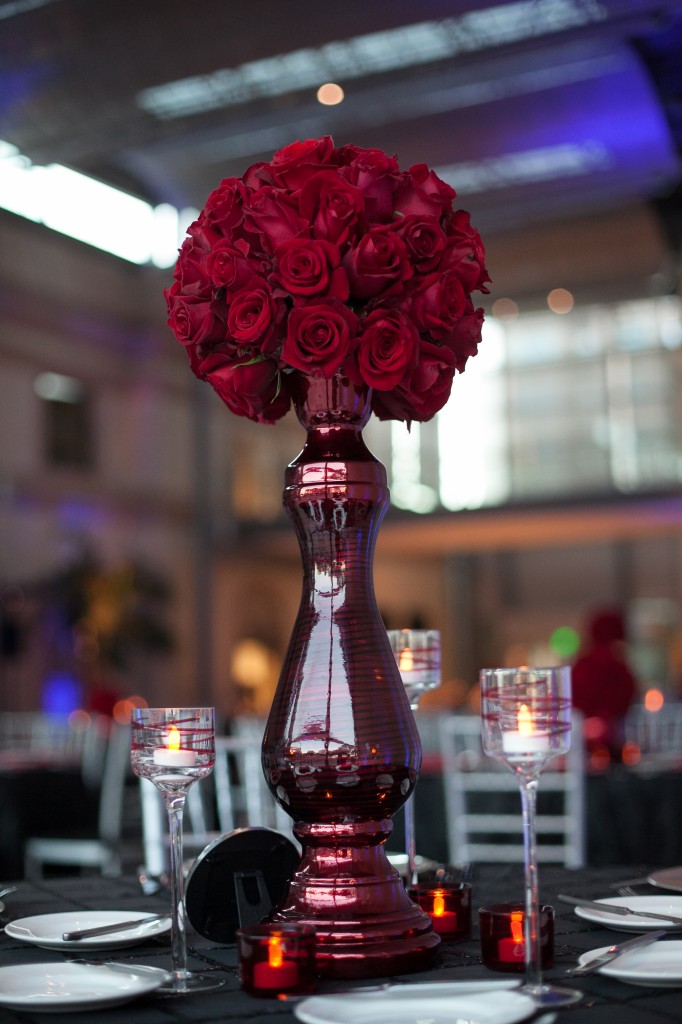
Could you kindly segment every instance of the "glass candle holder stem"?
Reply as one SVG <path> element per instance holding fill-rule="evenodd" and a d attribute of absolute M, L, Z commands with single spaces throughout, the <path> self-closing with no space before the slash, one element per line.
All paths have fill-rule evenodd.
<path fill-rule="evenodd" d="M 416 839 L 414 809 L 414 798 L 412 794 L 404 805 L 405 840 L 407 859 L 407 877 L 408 885 L 413 886 L 417 885 L 418 879 L 416 845 Z"/>
<path fill-rule="evenodd" d="M 524 937 L 525 952 L 526 984 L 531 993 L 537 997 L 542 990 L 541 949 L 540 937 L 536 814 L 538 781 L 536 777 L 527 774 L 522 776 L 520 786 L 524 851 L 525 895 Z"/>
<path fill-rule="evenodd" d="M 183 815 L 187 795 L 183 793 L 164 794 L 164 802 L 167 810 L 169 823 L 171 906 L 172 910 L 171 947 L 172 973 L 177 985 L 181 986 L 187 975 L 187 958 L 186 929 L 184 911 L 183 837 Z"/>

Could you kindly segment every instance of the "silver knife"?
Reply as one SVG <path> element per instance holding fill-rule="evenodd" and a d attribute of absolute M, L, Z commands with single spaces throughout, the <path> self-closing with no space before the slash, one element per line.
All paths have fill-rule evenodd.
<path fill-rule="evenodd" d="M 62 933 L 62 941 L 73 941 L 116 933 L 120 931 L 130 930 L 140 926 L 157 922 L 169 917 L 168 913 L 164 913 L 106 925 L 85 929 L 76 930 Z"/>
<path fill-rule="evenodd" d="M 623 916 L 631 916 L 670 922 L 682 926 L 682 917 L 669 915 L 663 913 L 640 911 L 634 910 L 628 907 L 599 901 L 580 898 L 564 894 L 559 894 L 558 899 L 570 905 L 589 908 Z"/>
<path fill-rule="evenodd" d="M 570 969 L 566 973 L 570 976 L 584 976 L 592 973 L 600 968 L 632 950 L 652 944 L 665 935 L 666 931 L 662 930 L 640 935 L 630 940 L 609 947 L 604 953 L 584 964 Z"/>

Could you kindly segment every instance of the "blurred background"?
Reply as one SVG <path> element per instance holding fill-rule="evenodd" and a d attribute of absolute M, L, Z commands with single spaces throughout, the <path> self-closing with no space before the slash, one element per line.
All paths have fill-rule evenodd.
<path fill-rule="evenodd" d="M 371 422 L 365 439 L 388 469 L 393 505 L 380 533 L 375 564 L 376 596 L 388 627 L 422 625 L 442 630 L 444 686 L 423 700 L 424 708 L 470 706 L 480 666 L 571 661 L 579 655 L 594 610 L 620 608 L 639 697 L 655 706 L 680 700 L 682 690 L 682 301 L 680 287 L 682 224 L 682 2 L 646 0 L 512 0 L 505 2 L 243 0 L 0 0 L 0 711 L 105 711 L 126 719 L 130 705 L 215 704 L 225 716 L 267 713 L 299 600 L 301 559 L 280 505 L 284 468 L 299 452 L 304 436 L 292 413 L 274 428 L 236 418 L 190 373 L 183 350 L 166 327 L 164 293 L 184 230 L 218 183 L 295 139 L 323 135 L 396 154 L 402 167 L 425 161 L 453 186 L 485 240 L 491 278 L 483 344 L 440 415 L 422 426 Z"/>

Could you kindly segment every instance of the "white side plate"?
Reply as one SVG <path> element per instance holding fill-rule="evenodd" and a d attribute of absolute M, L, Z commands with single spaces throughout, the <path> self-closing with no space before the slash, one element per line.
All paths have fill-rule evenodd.
<path fill-rule="evenodd" d="M 310 997 L 294 1007 L 294 1014 L 305 1024 L 416 1024 L 427 1020 L 431 1024 L 452 1024 L 459 1019 L 475 1021 L 479 1024 L 514 1024 L 527 1018 L 538 1010 L 531 998 L 511 988 L 519 985 L 518 979 L 504 982 L 434 983 L 396 985 L 384 990 L 364 993 L 352 992 L 327 996 L 323 995 Z"/>
<path fill-rule="evenodd" d="M 604 909 L 603 911 L 591 908 L 575 907 L 575 914 L 591 922 L 626 931 L 644 932 L 664 928 L 668 930 L 680 930 L 682 926 L 669 922 L 647 918 L 620 915 Z M 633 910 L 654 913 L 658 912 L 682 918 L 682 896 L 650 896 L 621 897 L 607 898 L 603 902 L 626 907 Z"/>
<path fill-rule="evenodd" d="M 134 945 L 170 930 L 170 920 L 166 919 L 141 925 L 137 928 L 102 936 L 66 942 L 62 938 L 63 933 L 78 929 L 84 929 L 148 917 L 150 913 L 122 911 L 83 911 L 49 914 L 23 918 L 11 922 L 5 926 L 5 934 L 13 938 L 49 949 L 111 949 Z"/>
<path fill-rule="evenodd" d="M 599 973 L 631 984 L 655 987 L 682 987 L 682 941 L 664 940 L 647 947 L 633 950 L 599 969 Z M 580 955 L 579 962 L 582 966 L 606 951 L 608 947 L 602 947 Z"/>
<path fill-rule="evenodd" d="M 152 992 L 171 979 L 169 972 L 152 967 L 125 965 L 91 965 L 68 962 L 64 963 L 15 965 L 0 968 L 0 1005 L 17 1010 L 39 1010 L 49 1012 L 62 1012 L 67 1009 L 80 1010 L 113 1006 Z"/>

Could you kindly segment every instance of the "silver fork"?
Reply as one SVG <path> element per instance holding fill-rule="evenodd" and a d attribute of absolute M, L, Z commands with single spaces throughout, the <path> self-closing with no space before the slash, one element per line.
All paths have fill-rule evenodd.
<path fill-rule="evenodd" d="M 629 897 L 633 897 L 638 895 L 632 887 L 627 885 L 619 886 L 617 890 L 619 896 Z"/>

